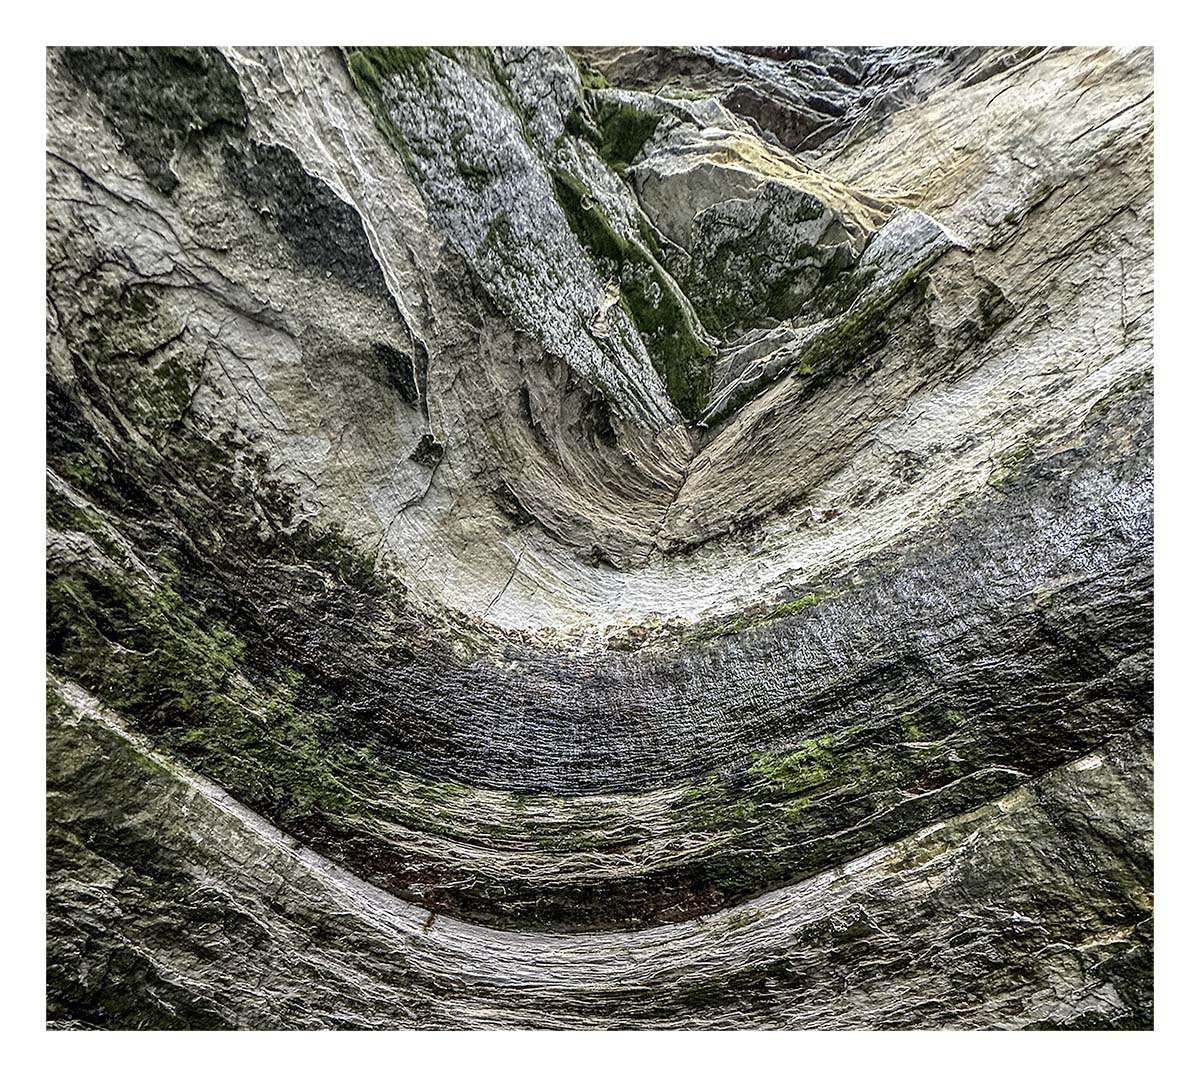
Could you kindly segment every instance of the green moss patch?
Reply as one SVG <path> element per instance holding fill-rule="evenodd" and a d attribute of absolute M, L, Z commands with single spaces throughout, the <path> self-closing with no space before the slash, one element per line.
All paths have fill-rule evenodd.
<path fill-rule="evenodd" d="M 598 136 L 595 140 L 595 146 L 603 160 L 616 170 L 623 171 L 634 161 L 644 145 L 654 134 L 662 117 L 626 102 L 605 95 L 592 94 L 588 96 L 591 117 Z"/>
<path fill-rule="evenodd" d="M 107 462 L 102 452 L 95 446 L 89 446 L 82 450 L 65 454 L 55 462 L 55 469 L 74 485 L 84 490 L 96 487 L 107 477 Z"/>
<path fill-rule="evenodd" d="M 299 709 L 294 703 L 299 676 L 284 669 L 265 682 L 251 683 L 240 670 L 244 645 L 224 624 L 189 606 L 169 583 L 146 589 L 78 566 L 52 575 L 47 582 L 48 649 L 53 667 L 93 693 L 248 804 L 287 825 L 314 812 L 341 814 L 355 807 L 354 779 L 363 777 L 372 765 L 369 756 L 331 740 L 326 717 Z"/>
<path fill-rule="evenodd" d="M 747 611 L 731 617 L 717 620 L 685 633 L 683 640 L 687 642 L 697 642 L 716 639 L 740 633 L 781 619 L 795 616 L 819 604 L 832 595 L 809 592 L 764 611 Z"/>
<path fill-rule="evenodd" d="M 782 184 L 770 182 L 749 202 L 739 200 L 715 205 L 697 217 L 697 233 L 692 245 L 686 289 L 707 329 L 729 340 L 756 326 L 789 319 L 800 312 L 822 280 L 847 267 L 851 256 L 847 248 L 825 248 L 795 239 L 805 232 L 805 226 L 821 217 L 825 209 L 816 197 L 798 192 Z"/>
<path fill-rule="evenodd" d="M 396 76 L 410 79 L 422 85 L 429 81 L 428 57 L 431 49 L 426 47 L 375 46 L 346 47 L 343 51 L 349 70 L 358 85 L 382 96 L 387 80 Z"/>
<path fill-rule="evenodd" d="M 592 257 L 602 277 L 618 280 L 622 305 L 641 335 L 653 364 L 673 402 L 683 416 L 694 421 L 702 414 L 710 388 L 712 347 L 703 340 L 701 327 L 670 277 L 641 239 L 625 238 L 612 225 L 578 178 L 560 169 L 553 174 L 555 192 L 574 234 Z"/>
<path fill-rule="evenodd" d="M 925 267 L 923 263 L 911 268 L 873 293 L 861 294 L 841 316 L 820 330 L 791 357 L 787 368 L 803 379 L 806 394 L 815 391 L 836 377 L 854 368 L 885 344 L 892 326 L 890 311 L 903 296 L 919 284 L 919 277 Z M 722 401 L 721 405 L 705 416 L 706 422 L 715 422 L 730 415 L 762 389 L 762 383 L 752 382 L 738 388 Z"/>
<path fill-rule="evenodd" d="M 409 155 L 399 132 L 390 117 L 385 101 L 385 92 L 388 81 L 395 77 L 409 80 L 420 86 L 428 86 L 431 78 L 428 66 L 429 47 L 369 46 L 359 47 L 343 47 L 342 54 L 353 84 L 368 106 L 379 130 L 408 162 Z"/>
<path fill-rule="evenodd" d="M 1008 447 L 996 458 L 996 465 L 990 473 L 987 480 L 988 484 L 994 488 L 1001 487 L 1017 478 L 1026 462 L 1034 454 L 1034 445 L 1029 440 L 1023 440 Z"/>

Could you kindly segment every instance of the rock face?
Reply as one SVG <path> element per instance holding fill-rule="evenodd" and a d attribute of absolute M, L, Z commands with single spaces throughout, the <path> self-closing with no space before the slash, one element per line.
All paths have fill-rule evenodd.
<path fill-rule="evenodd" d="M 362 48 L 67 48 L 47 53 L 48 1020 L 60 1028 L 1150 1028 L 1152 1019 L 1152 58 L 1148 49 Z"/>

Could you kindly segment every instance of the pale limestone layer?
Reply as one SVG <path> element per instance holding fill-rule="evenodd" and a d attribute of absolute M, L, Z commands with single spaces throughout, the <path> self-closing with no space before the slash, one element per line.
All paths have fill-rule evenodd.
<path fill-rule="evenodd" d="M 450 122 L 454 106 L 487 108 L 496 180 L 479 195 L 460 187 L 435 217 L 352 86 L 336 50 L 230 50 L 258 139 L 283 145 L 358 212 L 397 308 L 297 270 L 246 212 L 222 197 L 217 164 L 194 153 L 174 202 L 150 189 L 82 98 L 62 99 L 51 81 L 51 231 L 61 212 L 103 252 L 127 252 L 115 273 L 176 284 L 168 310 L 207 359 L 192 405 L 217 427 L 236 428 L 269 453 L 276 475 L 297 485 L 310 518 L 340 528 L 419 599 L 461 610 L 498 626 L 598 638 L 614 627 L 722 614 L 844 572 L 973 496 L 985 496 L 998 459 L 1015 446 L 1069 445 L 1083 416 L 1115 383 L 1150 366 L 1151 68 L 1148 52 L 1047 52 L 975 86 L 948 85 L 889 118 L 881 133 L 804 161 L 764 144 L 726 112 L 693 108 L 697 123 L 730 122 L 733 133 L 677 122 L 662 145 L 690 137 L 717 153 L 698 212 L 722 192 L 740 199 L 781 178 L 829 199 L 833 190 L 866 193 L 835 198 L 848 235 L 864 235 L 897 204 L 926 212 L 958 247 L 927 268 L 928 289 L 908 320 L 930 330 L 917 342 L 896 331 L 873 357 L 871 376 L 836 379 L 813 393 L 804 375 L 782 373 L 711 436 L 689 441 L 629 328 L 599 336 L 582 323 L 622 321 L 549 193 L 546 166 L 565 152 L 587 173 L 590 147 L 559 138 L 563 107 L 576 75 L 560 53 L 543 49 L 510 64 L 523 81 L 514 106 L 479 60 L 437 57 L 434 80 L 447 100 L 423 122 Z M 341 357 L 383 338 L 428 353 L 427 417 L 390 400 Z M 490 214 L 529 211 L 525 260 L 489 268 L 480 251 Z M 566 388 L 574 380 L 598 385 L 614 407 L 615 450 L 579 439 L 587 409 Z M 649 217 L 662 216 L 649 194 L 678 170 L 678 158 L 651 145 L 634 169 Z M 511 323 L 448 283 L 462 277 L 461 258 L 471 260 Z M 753 362 L 774 370 L 809 330 L 783 324 Z M 516 529 L 495 506 L 494 489 L 505 486 L 536 522 Z M 978 341 L 959 342 L 982 322 L 981 302 L 999 297 L 1007 316 Z M 445 448 L 432 470 L 409 458 L 425 434 Z M 627 195 L 597 185 L 597 197 L 628 220 Z M 929 335 L 949 356 L 927 370 Z M 747 537 L 726 538 L 731 522 L 757 521 Z M 521 93 L 541 109 L 516 122 Z M 569 288 L 537 276 L 551 269 L 568 273 Z M 664 232 L 682 232 L 687 222 L 661 219 Z M 921 467 L 896 469 L 889 462 L 913 458 Z"/>

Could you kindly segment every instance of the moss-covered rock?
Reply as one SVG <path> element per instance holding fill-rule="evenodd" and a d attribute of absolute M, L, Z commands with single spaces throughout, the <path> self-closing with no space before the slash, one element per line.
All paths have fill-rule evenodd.
<path fill-rule="evenodd" d="M 248 113 L 234 71 L 215 48 L 151 47 L 68 47 L 60 52 L 66 70 L 94 93 L 130 156 L 136 161 L 156 190 L 169 195 L 180 182 L 172 169 L 175 156 L 188 139 L 225 128 L 244 128 Z"/>

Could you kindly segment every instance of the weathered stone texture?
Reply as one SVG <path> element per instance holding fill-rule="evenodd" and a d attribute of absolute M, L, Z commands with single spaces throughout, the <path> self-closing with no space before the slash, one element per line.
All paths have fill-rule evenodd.
<path fill-rule="evenodd" d="M 1152 1026 L 1152 56 L 1148 49 L 763 48 L 441 49 L 50 49 L 47 58 L 49 1020 L 59 1027 L 1145 1028 Z"/>

